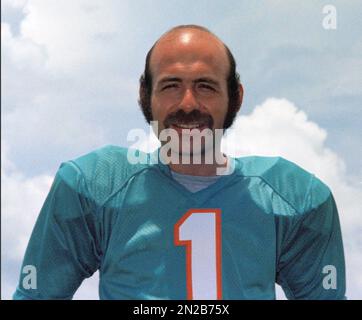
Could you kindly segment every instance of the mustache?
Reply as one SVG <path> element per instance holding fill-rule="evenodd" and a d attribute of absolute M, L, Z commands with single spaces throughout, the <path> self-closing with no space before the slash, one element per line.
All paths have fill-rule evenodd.
<path fill-rule="evenodd" d="M 182 110 L 181 109 L 177 111 L 169 114 L 164 121 L 164 124 L 165 128 L 169 128 L 172 124 L 173 125 L 180 123 L 187 124 L 196 122 L 201 123 L 205 125 L 209 128 L 212 129 L 214 122 L 213 118 L 208 114 L 202 113 L 198 110 L 196 109 L 190 112 L 191 113 L 186 113 Z"/>

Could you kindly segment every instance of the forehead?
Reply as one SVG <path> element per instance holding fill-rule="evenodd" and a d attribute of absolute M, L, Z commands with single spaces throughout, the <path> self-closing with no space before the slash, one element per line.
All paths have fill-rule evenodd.
<path fill-rule="evenodd" d="M 154 79 L 168 73 L 196 73 L 200 72 L 218 77 L 222 77 L 226 79 L 229 72 L 229 62 L 225 48 L 222 42 L 214 36 L 205 32 L 197 30 L 183 30 L 163 37 L 158 41 L 153 50 L 150 61 L 150 68 Z"/>

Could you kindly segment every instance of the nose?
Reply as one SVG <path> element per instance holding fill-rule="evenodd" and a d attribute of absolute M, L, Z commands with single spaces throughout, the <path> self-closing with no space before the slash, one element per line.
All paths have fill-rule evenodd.
<path fill-rule="evenodd" d="M 199 109 L 199 106 L 192 89 L 188 88 L 189 89 L 186 89 L 183 96 L 179 107 L 185 112 L 188 113 L 196 109 Z"/>

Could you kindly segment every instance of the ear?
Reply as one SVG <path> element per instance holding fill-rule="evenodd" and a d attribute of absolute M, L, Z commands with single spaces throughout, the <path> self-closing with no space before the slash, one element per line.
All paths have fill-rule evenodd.
<path fill-rule="evenodd" d="M 243 100 L 244 90 L 242 85 L 240 82 L 239 87 L 239 97 L 238 106 L 238 110 L 236 111 L 239 111 L 241 107 Z"/>

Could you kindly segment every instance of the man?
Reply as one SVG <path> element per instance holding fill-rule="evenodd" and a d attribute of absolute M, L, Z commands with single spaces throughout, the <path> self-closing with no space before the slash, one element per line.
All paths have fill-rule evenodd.
<path fill-rule="evenodd" d="M 36 284 L 30 282 L 30 274 L 22 273 L 18 287 L 14 295 L 14 299 L 70 299 L 83 280 L 100 270 L 100 299 L 275 299 L 275 282 L 280 283 L 289 299 L 343 299 L 345 295 L 345 278 L 343 246 L 336 205 L 329 188 L 313 175 L 281 157 L 246 157 L 233 159 L 220 151 L 220 132 L 230 127 L 242 103 L 243 90 L 236 72 L 234 59 L 230 51 L 214 34 L 199 25 L 176 26 L 161 37 L 147 54 L 145 71 L 140 82 L 140 105 L 147 121 L 156 121 L 156 132 L 163 146 L 153 154 L 134 153 L 148 160 L 142 163 L 131 163 L 130 150 L 112 146 L 106 147 L 61 165 L 34 229 L 25 256 L 22 270 L 36 270 Z"/>

